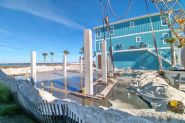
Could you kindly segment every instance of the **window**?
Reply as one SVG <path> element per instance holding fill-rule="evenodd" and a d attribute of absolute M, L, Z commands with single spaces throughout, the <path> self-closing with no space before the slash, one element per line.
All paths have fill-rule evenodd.
<path fill-rule="evenodd" d="M 99 30 L 96 31 L 96 36 L 99 37 L 101 37 L 101 31 Z"/>
<path fill-rule="evenodd" d="M 163 33 L 163 44 L 168 44 L 164 41 L 169 38 L 169 34 L 167 33 Z"/>
<path fill-rule="evenodd" d="M 99 42 L 98 49 L 99 50 L 103 49 L 102 48 L 102 42 Z"/>
<path fill-rule="evenodd" d="M 161 22 L 161 26 L 166 26 L 167 24 L 164 18 L 164 17 L 161 16 L 160 18 Z"/>
<path fill-rule="evenodd" d="M 114 35 L 114 27 L 110 27 L 110 35 Z"/>
<path fill-rule="evenodd" d="M 141 37 L 139 36 L 137 37 L 136 38 L 136 42 L 141 42 Z"/>
<path fill-rule="evenodd" d="M 130 22 L 130 27 L 134 27 L 135 26 L 134 22 Z"/>

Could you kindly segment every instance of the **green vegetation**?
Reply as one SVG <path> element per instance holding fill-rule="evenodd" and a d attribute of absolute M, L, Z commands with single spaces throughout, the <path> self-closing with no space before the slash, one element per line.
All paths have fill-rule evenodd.
<path fill-rule="evenodd" d="M 68 56 L 69 52 L 68 50 L 64 50 L 63 52 L 66 56 L 67 54 Z"/>
<path fill-rule="evenodd" d="M 31 119 L 31 118 L 26 115 L 25 115 L 20 106 L 21 105 L 16 104 L 15 101 L 14 101 L 10 91 L 9 92 L 9 88 L 8 90 L 4 85 L 0 84 L 0 114 L 1 122 L 4 123 L 21 123 L 19 122 L 24 123 L 34 123 L 36 122 Z"/>
<path fill-rule="evenodd" d="M 42 53 L 42 54 L 44 58 L 44 63 L 46 63 L 46 58 L 48 54 L 49 53 Z"/>
<path fill-rule="evenodd" d="M 6 87 L 1 84 L 0 85 L 0 102 L 5 103 L 11 100 L 11 96 L 10 92 Z"/>
<path fill-rule="evenodd" d="M 175 60 L 174 47 L 175 42 L 176 44 L 177 39 L 175 38 L 169 38 L 164 41 L 169 44 L 170 44 L 171 50 L 171 65 L 173 66 L 175 64 Z"/>

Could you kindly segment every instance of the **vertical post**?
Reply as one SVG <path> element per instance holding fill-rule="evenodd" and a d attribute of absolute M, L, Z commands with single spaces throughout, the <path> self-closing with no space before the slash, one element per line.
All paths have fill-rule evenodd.
<path fill-rule="evenodd" d="M 31 81 L 34 86 L 36 82 L 36 51 L 33 51 L 31 55 Z"/>
<path fill-rule="evenodd" d="M 104 39 L 102 42 L 102 55 L 101 59 L 102 69 L 102 82 L 107 82 L 107 55 L 106 50 L 107 50 L 106 46 L 106 42 Z"/>
<path fill-rule="evenodd" d="M 80 65 L 80 87 L 82 90 L 83 86 L 83 60 L 81 55 L 79 60 L 81 61 L 79 61 Z"/>
<path fill-rule="evenodd" d="M 53 94 L 53 89 L 52 91 L 53 87 L 53 82 L 51 80 L 50 87 L 50 92 L 52 96 Z"/>
<path fill-rule="evenodd" d="M 81 61 L 79 61 L 80 65 L 80 74 L 84 73 L 83 72 L 83 64 L 82 57 L 81 55 L 79 60 Z"/>
<path fill-rule="evenodd" d="M 92 55 L 92 31 L 90 29 L 86 29 L 85 31 L 84 29 L 84 53 L 85 69 L 85 86 L 86 94 L 94 95 L 93 94 L 93 70 Z"/>
<path fill-rule="evenodd" d="M 110 66 L 110 58 L 108 53 L 107 58 L 107 70 L 109 74 Z"/>
<path fill-rule="evenodd" d="M 67 61 L 66 63 L 67 59 L 66 54 L 64 54 L 63 57 L 63 75 L 65 79 L 67 76 L 67 67 L 66 69 Z"/>

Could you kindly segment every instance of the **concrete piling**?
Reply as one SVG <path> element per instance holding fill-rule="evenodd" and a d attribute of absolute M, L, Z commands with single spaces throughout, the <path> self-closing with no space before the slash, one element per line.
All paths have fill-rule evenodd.
<path fill-rule="evenodd" d="M 36 51 L 33 51 L 31 55 L 31 81 L 34 86 L 36 82 Z"/>
<path fill-rule="evenodd" d="M 104 39 L 102 42 L 102 55 L 101 59 L 102 69 L 102 82 L 107 82 L 107 54 L 106 50 L 107 50 L 106 46 L 106 42 Z"/>
<path fill-rule="evenodd" d="M 93 70 L 92 55 L 92 31 L 90 29 L 86 29 L 85 31 L 84 29 L 84 56 L 85 72 L 85 88 L 86 94 L 93 95 Z"/>

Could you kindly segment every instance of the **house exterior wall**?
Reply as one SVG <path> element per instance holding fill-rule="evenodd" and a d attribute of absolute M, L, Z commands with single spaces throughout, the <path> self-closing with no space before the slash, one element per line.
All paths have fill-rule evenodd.
<path fill-rule="evenodd" d="M 123 21 L 124 22 L 117 22 L 110 24 L 111 32 L 111 39 L 113 48 L 113 52 L 114 64 L 116 68 L 124 68 L 143 69 L 157 69 L 159 68 L 158 61 L 156 55 L 155 55 L 148 51 L 148 47 L 149 48 L 154 50 L 154 45 L 151 28 L 150 20 L 148 16 L 142 16 L 144 17 L 140 17 Z M 162 56 L 162 61 L 164 69 L 168 69 L 170 67 L 170 63 L 166 62 L 168 60 L 163 60 L 166 57 L 170 62 L 170 47 L 164 40 L 167 38 L 172 37 L 172 33 L 168 27 L 164 22 L 161 17 L 160 14 L 153 14 L 152 17 L 152 21 L 154 29 L 154 33 L 156 38 L 157 43 L 157 47 L 158 47 L 161 54 L 165 54 L 163 58 Z M 101 40 L 102 42 L 104 36 L 104 32 L 102 27 L 96 27 L 95 29 L 96 33 L 95 37 L 96 49 L 96 53 L 100 55 L 101 49 Z M 106 32 L 107 49 L 107 53 L 109 50 L 110 42 L 110 38 Z M 133 24 L 134 22 L 134 27 L 130 26 L 131 22 Z M 145 63 L 144 66 L 141 64 Z M 97 65 L 98 67 L 98 62 Z"/>

